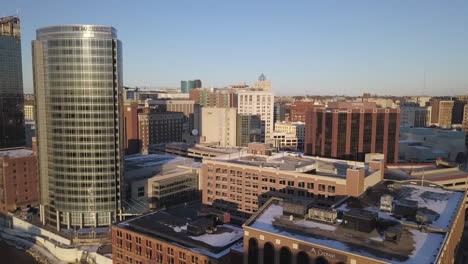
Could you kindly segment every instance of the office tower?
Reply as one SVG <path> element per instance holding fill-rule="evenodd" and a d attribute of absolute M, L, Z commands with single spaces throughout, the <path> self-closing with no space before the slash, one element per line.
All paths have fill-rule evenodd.
<path fill-rule="evenodd" d="M 430 102 L 431 110 L 430 121 L 430 125 L 434 125 L 443 128 L 451 128 L 452 122 L 452 114 L 454 105 L 454 101 L 448 100 L 434 100 Z"/>
<path fill-rule="evenodd" d="M 238 146 L 247 147 L 249 143 L 256 142 L 262 142 L 263 140 L 261 136 L 261 120 L 259 115 L 238 114 L 237 119 L 237 136 L 236 145 Z"/>
<path fill-rule="evenodd" d="M 39 158 L 39 171 L 41 178 L 41 222 L 56 225 L 57 229 L 74 227 L 79 228 L 101 226 L 108 226 L 116 219 L 121 206 L 122 146 L 123 129 L 120 119 L 122 102 L 122 44 L 117 38 L 117 32 L 112 26 L 82 25 L 61 25 L 41 28 L 36 31 L 37 39 L 32 42 L 33 51 L 34 85 L 36 100 L 37 125 Z"/>
<path fill-rule="evenodd" d="M 277 102 L 275 103 L 274 104 L 274 123 L 279 122 L 285 121 L 286 110 L 286 106 L 285 103 L 281 102 Z"/>
<path fill-rule="evenodd" d="M 39 199 L 39 178 L 37 172 L 37 156 L 32 150 L 25 148 L 10 148 L 0 150 L 0 212 L 11 212 L 20 209 L 25 209 L 31 207 L 37 206 Z"/>
<path fill-rule="evenodd" d="M 266 91 L 255 89 L 242 89 L 237 92 L 238 102 L 238 114 L 259 115 L 261 119 L 262 131 L 262 142 L 264 142 L 270 135 L 273 131 L 274 124 L 273 122 L 274 100 L 274 96 L 272 91 Z"/>
<path fill-rule="evenodd" d="M 453 107 L 452 114 L 452 118 L 451 123 L 454 124 L 461 124 L 463 123 L 464 107 L 467 103 L 466 101 L 456 99 L 456 100 L 452 101 L 454 102 Z"/>
<path fill-rule="evenodd" d="M 427 111 L 428 113 L 427 107 L 422 107 L 417 103 L 402 103 L 400 106 L 400 126 L 403 127 L 426 127 L 427 117 Z"/>
<path fill-rule="evenodd" d="M 372 153 L 382 153 L 385 155 L 386 163 L 398 163 L 398 151 L 400 115 L 399 109 L 390 109 L 376 108 L 375 104 L 371 103 L 330 103 L 328 108 L 314 108 L 307 113 L 306 124 L 305 149 L 305 153 L 309 155 L 335 158 L 340 159 L 364 161 L 365 154 Z"/>
<path fill-rule="evenodd" d="M 193 89 L 197 88 L 201 88 L 202 86 L 201 80 L 197 80 L 199 79 L 195 80 L 182 80 L 181 83 L 181 92 L 184 93 L 188 93 Z"/>
<path fill-rule="evenodd" d="M 25 143 L 23 104 L 24 97 L 23 93 L 22 72 L 21 50 L 20 23 L 19 17 L 8 17 L 0 18 L 0 148 L 23 147 Z"/>
<path fill-rule="evenodd" d="M 140 151 L 141 141 L 139 138 L 138 129 L 138 111 L 139 111 L 137 103 L 127 103 L 129 104 L 124 104 L 123 111 L 124 134 L 123 145 L 125 155 L 129 155 L 138 153 Z"/>
<path fill-rule="evenodd" d="M 259 89 L 267 91 L 270 91 L 272 87 L 271 81 L 268 81 L 265 76 L 264 74 L 261 74 L 258 79 L 258 80 L 254 82 L 254 84 L 253 88 Z"/>
<path fill-rule="evenodd" d="M 201 112 L 201 143 L 213 143 L 217 144 L 222 147 L 236 146 L 236 119 L 237 117 L 236 108 L 220 108 L 202 107 Z"/>

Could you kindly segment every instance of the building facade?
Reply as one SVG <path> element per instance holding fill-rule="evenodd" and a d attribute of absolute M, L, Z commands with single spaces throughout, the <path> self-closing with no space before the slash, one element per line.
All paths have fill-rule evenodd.
<path fill-rule="evenodd" d="M 303 151 L 304 146 L 305 132 L 305 123 L 301 122 L 276 122 L 275 125 L 275 132 L 279 132 L 286 133 L 294 135 L 297 139 L 298 149 L 299 150 Z"/>
<path fill-rule="evenodd" d="M 275 102 L 274 105 L 274 122 L 280 122 L 285 121 L 286 115 L 286 104 L 282 102 Z"/>
<path fill-rule="evenodd" d="M 204 204 L 212 206 L 216 209 L 228 212 L 235 218 L 244 219 L 257 211 L 262 204 L 271 197 L 283 197 L 287 199 L 305 199 L 316 200 L 326 203 L 338 200 L 342 196 L 359 196 L 369 187 L 383 179 L 383 161 L 373 161 L 368 164 L 359 162 L 343 161 L 343 166 L 336 166 L 337 160 L 312 157 L 302 157 L 294 154 L 280 153 L 270 156 L 260 150 L 253 148 L 256 143 L 249 145 L 249 153 L 239 153 L 224 159 L 204 160 L 201 174 L 202 182 L 202 198 Z"/>
<path fill-rule="evenodd" d="M 306 118 L 306 114 L 307 112 L 315 107 L 318 107 L 318 105 L 315 105 L 313 101 L 297 101 L 293 103 L 292 103 L 290 107 L 290 111 L 289 120 L 291 122 L 305 122 Z"/>
<path fill-rule="evenodd" d="M 0 149 L 0 212 L 4 213 L 36 206 L 39 204 L 39 180 L 37 166 L 37 156 L 32 150 L 23 148 L 13 148 L 9 149 Z"/>
<path fill-rule="evenodd" d="M 236 136 L 237 108 L 225 108 L 207 107 L 203 107 L 201 111 L 202 112 L 201 119 L 201 143 L 210 143 L 217 144 L 222 147 L 236 146 Z"/>
<path fill-rule="evenodd" d="M 202 83 L 200 79 L 199 81 L 198 79 L 196 80 L 182 80 L 181 83 L 181 92 L 184 93 L 188 93 L 192 90 L 197 88 L 201 88 L 202 87 Z"/>
<path fill-rule="evenodd" d="M 195 104 L 199 104 L 204 107 L 236 107 L 235 94 L 232 89 L 219 89 L 213 90 L 215 89 L 201 88 L 197 88 L 190 91 L 190 100 L 194 100 Z"/>
<path fill-rule="evenodd" d="M 434 125 L 443 128 L 451 128 L 452 124 L 452 116 L 454 104 L 454 101 L 446 100 L 434 100 L 430 102 L 431 106 L 431 110 L 430 125 Z"/>
<path fill-rule="evenodd" d="M 249 143 L 256 142 L 262 142 L 263 140 L 261 133 L 261 121 L 260 116 L 256 115 L 238 114 L 237 117 L 237 135 L 236 146 L 243 147 L 247 147 Z"/>
<path fill-rule="evenodd" d="M 415 103 L 405 103 L 401 105 L 400 106 L 400 126 L 403 127 L 426 127 L 427 119 L 427 111 L 428 113 L 427 107 L 421 107 L 419 104 Z"/>
<path fill-rule="evenodd" d="M 121 121 L 122 55 L 122 46 L 113 27 L 90 25 L 62 25 L 41 28 L 37 30 L 37 39 L 32 42 L 33 49 L 34 85 L 36 100 L 38 153 L 39 157 L 39 171 L 41 179 L 41 221 L 58 227 L 79 228 L 101 226 L 108 226 L 117 219 L 117 215 L 121 207 L 122 143 L 123 129 Z"/>
<path fill-rule="evenodd" d="M 398 151 L 400 115 L 399 109 L 384 109 L 380 108 L 356 107 L 354 108 L 316 108 L 308 112 L 308 116 L 306 122 L 305 153 L 309 155 L 327 157 L 350 160 L 356 160 L 363 161 L 366 153 L 383 153 L 387 163 L 398 163 Z"/>
<path fill-rule="evenodd" d="M 181 112 L 154 112 L 147 111 L 138 114 L 138 137 L 140 144 L 140 152 L 147 154 L 150 145 L 156 144 L 176 142 L 182 142 L 183 130 L 185 115 Z"/>
<path fill-rule="evenodd" d="M 237 92 L 238 102 L 238 114 L 259 115 L 261 119 L 262 131 L 262 137 L 265 139 L 269 138 L 271 133 L 273 132 L 274 126 L 273 120 L 274 116 L 274 96 L 272 91 L 265 91 L 257 89 L 245 89 Z"/>
<path fill-rule="evenodd" d="M 21 147 L 25 145 L 24 117 L 23 108 L 24 101 L 22 71 L 21 47 L 20 24 L 19 17 L 8 17 L 0 18 L 0 99 L 0 148 Z"/>

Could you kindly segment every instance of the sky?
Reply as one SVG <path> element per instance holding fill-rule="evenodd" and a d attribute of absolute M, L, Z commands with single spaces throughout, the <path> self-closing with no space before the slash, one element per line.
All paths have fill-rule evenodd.
<path fill-rule="evenodd" d="M 118 37 L 123 43 L 124 82 L 126 86 L 161 88 L 166 87 L 180 87 L 180 79 L 201 79 L 204 87 L 223 87 L 241 82 L 252 83 L 263 72 L 271 82 L 276 95 L 359 95 L 365 92 L 382 95 L 451 95 L 468 93 L 468 0 L 281 0 L 136 0 L 132 1 L 88 0 L 73 1 L 69 0 L 8 0 L 2 2 L 0 16 L 15 15 L 18 9 L 21 21 L 24 86 L 25 92 L 29 93 L 33 91 L 31 56 L 31 40 L 35 39 L 35 30 L 41 27 L 62 24 L 89 24 L 110 25 L 118 29 Z"/>

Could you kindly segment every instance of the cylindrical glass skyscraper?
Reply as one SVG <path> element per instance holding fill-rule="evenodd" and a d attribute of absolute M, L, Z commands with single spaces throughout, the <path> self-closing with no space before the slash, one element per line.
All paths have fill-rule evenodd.
<path fill-rule="evenodd" d="M 34 85 L 36 99 L 37 129 L 37 137 L 41 183 L 41 222 L 57 225 L 57 229 L 74 227 L 79 228 L 95 226 L 108 226 L 115 220 L 120 208 L 121 195 L 120 184 L 122 175 L 121 128 L 120 118 L 121 108 L 122 66 L 121 43 L 117 38 L 115 28 L 108 26 L 84 25 L 63 25 L 42 28 L 37 31 L 37 39 L 32 42 L 33 50 Z"/>

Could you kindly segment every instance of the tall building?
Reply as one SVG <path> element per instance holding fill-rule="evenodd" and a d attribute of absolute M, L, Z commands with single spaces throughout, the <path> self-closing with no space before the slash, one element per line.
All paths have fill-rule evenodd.
<path fill-rule="evenodd" d="M 181 92 L 184 93 L 188 93 L 192 90 L 196 88 L 200 88 L 202 87 L 202 83 L 200 79 L 199 81 L 198 79 L 196 80 L 182 80 L 181 83 Z"/>
<path fill-rule="evenodd" d="M 23 148 L 0 149 L 0 212 L 7 212 L 37 206 L 39 201 L 39 178 L 37 172 L 37 156 L 32 150 Z"/>
<path fill-rule="evenodd" d="M 262 141 L 270 137 L 270 135 L 273 131 L 274 125 L 273 121 L 274 101 L 274 96 L 272 91 L 265 91 L 257 89 L 245 89 L 237 91 L 238 97 L 238 114 L 259 115 L 261 119 L 262 131 Z"/>
<path fill-rule="evenodd" d="M 261 142 L 264 140 L 261 136 L 261 121 L 260 116 L 256 115 L 238 114 L 237 117 L 237 136 L 236 145 L 238 146 L 247 147 L 249 143 L 256 142 Z"/>
<path fill-rule="evenodd" d="M 220 147 L 236 146 L 236 119 L 237 117 L 236 108 L 219 108 L 203 107 L 201 111 L 202 112 L 201 119 L 201 143 L 217 143 Z"/>
<path fill-rule="evenodd" d="M 138 103 L 129 103 L 124 105 L 123 110 L 124 135 L 123 146 L 125 155 L 135 154 L 140 151 L 141 141 L 139 137 L 138 130 L 139 132 L 138 125 L 139 125 L 138 120 Z"/>
<path fill-rule="evenodd" d="M 25 145 L 25 139 L 23 105 L 24 100 L 22 76 L 21 43 L 20 30 L 20 22 L 19 17 L 8 17 L 0 18 L 0 108 L 0 148 L 20 147 Z"/>
<path fill-rule="evenodd" d="M 383 153 L 387 163 L 398 163 L 399 124 L 400 114 L 399 109 L 391 109 L 375 108 L 375 104 L 360 104 L 356 103 L 350 104 L 346 103 L 342 104 L 330 104 L 333 108 L 315 108 L 308 112 L 306 122 L 305 153 L 309 155 L 335 158 L 340 159 L 364 161 L 365 154 L 372 153 Z"/>
<path fill-rule="evenodd" d="M 464 111 L 464 107 L 467 103 L 466 101 L 460 100 L 454 100 L 453 108 L 452 113 L 452 119 L 451 123 L 454 124 L 462 124 L 463 122 Z"/>
<path fill-rule="evenodd" d="M 199 104 L 204 107 L 236 107 L 236 99 L 235 101 L 236 96 L 232 89 L 219 89 L 215 90 L 206 88 L 197 88 L 190 91 L 190 100 L 194 100 L 195 104 Z"/>
<path fill-rule="evenodd" d="M 274 123 L 279 122 L 285 121 L 286 113 L 286 107 L 285 103 L 281 102 L 275 102 L 274 105 Z"/>
<path fill-rule="evenodd" d="M 451 128 L 452 122 L 452 116 L 454 104 L 454 101 L 446 100 L 434 100 L 429 104 L 431 104 L 431 108 L 430 125 L 434 125 L 443 128 Z"/>
<path fill-rule="evenodd" d="M 258 79 L 258 80 L 254 82 L 254 84 L 253 88 L 259 89 L 267 91 L 270 91 L 272 87 L 271 81 L 268 81 L 265 76 L 264 74 L 261 74 Z"/>
<path fill-rule="evenodd" d="M 319 105 L 315 105 L 313 101 L 298 101 L 291 104 L 290 109 L 289 121 L 294 122 L 305 122 L 307 112 L 315 107 L 320 107 Z"/>
<path fill-rule="evenodd" d="M 37 39 L 32 42 L 33 52 L 34 83 L 37 111 L 37 138 L 39 154 L 39 171 L 41 179 L 41 205 L 40 210 L 42 223 L 54 224 L 58 228 L 109 226 L 116 219 L 121 206 L 121 194 L 123 125 L 121 121 L 122 93 L 122 44 L 117 38 L 117 32 L 112 26 L 84 25 L 61 25 L 41 28 L 36 31 Z"/>

